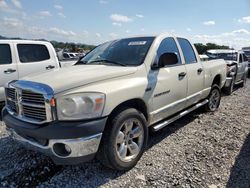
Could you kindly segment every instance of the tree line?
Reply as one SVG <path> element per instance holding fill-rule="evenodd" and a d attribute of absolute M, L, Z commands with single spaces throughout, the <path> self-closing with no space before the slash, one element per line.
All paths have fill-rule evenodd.
<path fill-rule="evenodd" d="M 214 49 L 230 49 L 229 46 L 222 45 L 218 45 L 214 43 L 209 43 L 205 44 L 199 43 L 197 43 L 193 45 L 196 47 L 196 48 L 199 54 L 204 54 L 207 50 Z"/>
<path fill-rule="evenodd" d="M 90 45 L 78 43 L 69 42 L 71 43 L 65 42 L 60 42 L 54 41 L 50 41 L 52 45 L 53 45 L 55 49 L 67 49 L 72 52 L 78 52 L 79 50 L 83 50 L 87 51 L 91 50 L 95 47 L 94 45 Z"/>

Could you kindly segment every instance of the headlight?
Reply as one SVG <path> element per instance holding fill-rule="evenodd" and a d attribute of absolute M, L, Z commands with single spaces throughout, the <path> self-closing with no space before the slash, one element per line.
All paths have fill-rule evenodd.
<path fill-rule="evenodd" d="M 57 99 L 57 112 L 59 120 L 74 120 L 87 119 L 99 117 L 102 115 L 103 107 L 104 109 L 105 99 L 105 95 L 101 93 L 78 93 L 76 94 L 66 95 L 61 97 Z"/>

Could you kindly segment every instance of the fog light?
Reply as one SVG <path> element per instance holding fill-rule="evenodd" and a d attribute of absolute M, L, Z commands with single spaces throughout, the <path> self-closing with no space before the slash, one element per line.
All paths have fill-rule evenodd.
<path fill-rule="evenodd" d="M 56 143 L 53 145 L 53 149 L 54 153 L 60 157 L 66 157 L 70 155 L 71 153 L 71 148 L 67 145 L 63 143 Z"/>

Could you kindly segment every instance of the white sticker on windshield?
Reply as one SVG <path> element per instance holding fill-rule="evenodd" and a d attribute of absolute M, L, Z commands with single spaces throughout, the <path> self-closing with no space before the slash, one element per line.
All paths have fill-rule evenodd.
<path fill-rule="evenodd" d="M 148 42 L 146 41 L 132 41 L 134 42 L 129 42 L 128 46 L 129 44 L 129 46 L 136 45 L 144 45 Z"/>

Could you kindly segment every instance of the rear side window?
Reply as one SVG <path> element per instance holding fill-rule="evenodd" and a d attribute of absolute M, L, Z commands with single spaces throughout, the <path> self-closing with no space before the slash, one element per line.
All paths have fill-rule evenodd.
<path fill-rule="evenodd" d="M 239 58 L 239 62 L 242 63 L 243 61 L 242 55 L 240 53 Z"/>
<path fill-rule="evenodd" d="M 0 65 L 10 64 L 12 63 L 11 52 L 9 44 L 0 44 Z"/>
<path fill-rule="evenodd" d="M 186 64 L 196 63 L 197 61 L 195 53 L 193 49 L 193 48 L 188 40 L 182 38 L 178 38 L 178 41 L 183 52 L 183 53 L 185 60 Z"/>
<path fill-rule="evenodd" d="M 47 47 L 45 45 L 35 44 L 18 44 L 17 46 L 20 62 L 24 63 L 28 63 L 42 61 L 50 59 L 50 56 Z"/>

